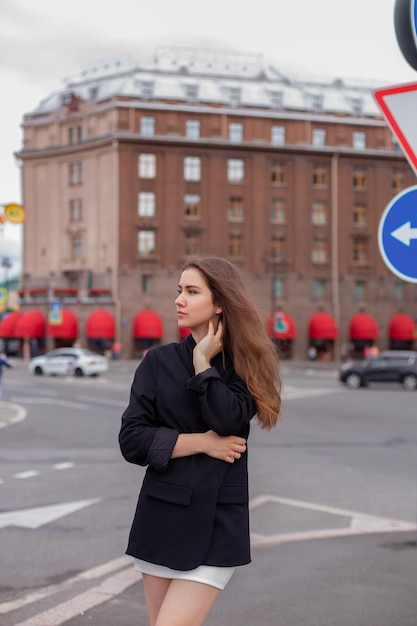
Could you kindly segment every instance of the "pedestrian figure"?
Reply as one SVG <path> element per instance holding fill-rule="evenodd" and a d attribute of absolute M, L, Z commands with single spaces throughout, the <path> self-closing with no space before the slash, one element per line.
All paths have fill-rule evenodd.
<path fill-rule="evenodd" d="M 0 354 L 0 400 L 2 396 L 3 386 L 3 367 L 12 368 L 13 366 L 11 361 L 7 357 L 4 353 Z"/>
<path fill-rule="evenodd" d="M 156 347 L 148 352 L 137 368 L 132 385 L 129 404 L 123 414 L 119 440 L 122 453 L 127 461 L 147 467 L 131 529 L 126 553 L 134 557 L 135 568 L 142 573 L 150 626 L 200 626 L 237 567 L 250 563 L 247 457 L 247 444 L 251 419 L 255 416 L 260 427 L 271 429 L 280 417 L 280 380 L 277 353 L 255 304 L 248 295 L 242 275 L 236 266 L 223 259 L 213 257 L 188 261 L 181 274 L 175 303 L 179 328 L 189 328 L 191 332 L 184 341 Z"/>

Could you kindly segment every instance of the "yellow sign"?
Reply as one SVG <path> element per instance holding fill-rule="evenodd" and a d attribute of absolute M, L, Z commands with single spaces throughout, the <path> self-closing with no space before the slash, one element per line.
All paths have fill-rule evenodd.
<path fill-rule="evenodd" d="M 24 222 L 25 218 L 25 210 L 23 206 L 16 204 L 11 203 L 4 207 L 4 212 L 5 216 L 10 222 L 15 223 L 20 223 Z"/>

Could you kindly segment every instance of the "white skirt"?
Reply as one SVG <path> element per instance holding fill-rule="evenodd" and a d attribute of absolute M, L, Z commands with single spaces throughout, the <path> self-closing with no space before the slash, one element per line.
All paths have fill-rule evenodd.
<path fill-rule="evenodd" d="M 203 583 L 217 588 L 221 590 L 226 586 L 235 571 L 236 567 L 222 567 L 202 565 L 192 570 L 183 571 L 172 569 L 168 567 L 155 564 L 149 562 L 134 558 L 134 568 L 139 572 L 163 578 L 188 580 Z"/>

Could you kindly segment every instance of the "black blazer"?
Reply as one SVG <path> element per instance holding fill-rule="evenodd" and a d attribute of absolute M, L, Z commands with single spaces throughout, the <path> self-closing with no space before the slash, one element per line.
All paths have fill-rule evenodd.
<path fill-rule="evenodd" d="M 223 436 L 232 434 L 248 438 L 251 419 L 256 412 L 255 404 L 242 380 L 236 373 L 231 360 L 227 356 L 224 367 L 221 353 L 213 359 L 211 368 L 197 375 L 193 372 L 192 352 L 196 342 L 190 334 L 182 343 L 166 345 L 150 350 L 137 369 L 131 389 L 129 405 L 123 413 L 119 441 L 122 454 L 127 461 L 147 467 L 130 533 L 127 554 L 154 563 L 181 570 L 193 569 L 199 565 L 234 566 L 250 562 L 248 499 L 247 453 L 231 464 L 200 454 L 171 460 L 171 455 L 179 433 L 203 432 L 213 430 Z"/>

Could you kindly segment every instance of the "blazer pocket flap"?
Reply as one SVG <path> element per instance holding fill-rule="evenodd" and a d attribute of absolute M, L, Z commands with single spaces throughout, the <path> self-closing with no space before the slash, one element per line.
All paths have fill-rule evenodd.
<path fill-rule="evenodd" d="M 219 489 L 218 500 L 218 504 L 239 504 L 246 503 L 248 499 L 247 489 L 245 485 L 224 485 Z"/>
<path fill-rule="evenodd" d="M 147 481 L 146 488 L 146 494 L 151 497 L 171 503 L 186 506 L 190 504 L 192 493 L 192 488 L 188 486 L 151 479 Z"/>

